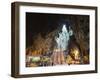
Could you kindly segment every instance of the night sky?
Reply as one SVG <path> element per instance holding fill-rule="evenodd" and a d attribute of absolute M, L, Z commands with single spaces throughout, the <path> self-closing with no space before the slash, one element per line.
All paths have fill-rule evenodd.
<path fill-rule="evenodd" d="M 43 13 L 26 13 L 26 47 L 31 46 L 33 41 L 33 37 L 37 35 L 39 33 L 43 34 L 41 35 L 44 36 L 48 33 L 56 29 L 62 27 L 65 23 L 67 27 L 68 25 L 69 27 L 70 23 L 67 19 L 68 16 L 67 16 L 63 14 L 64 15 L 60 14 L 49 14 L 45 13 L 47 14 Z"/>

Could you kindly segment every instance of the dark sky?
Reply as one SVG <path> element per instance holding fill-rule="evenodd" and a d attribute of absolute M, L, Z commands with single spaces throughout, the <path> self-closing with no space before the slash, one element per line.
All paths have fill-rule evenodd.
<path fill-rule="evenodd" d="M 45 36 L 45 34 L 54 30 L 58 28 L 58 27 L 62 27 L 62 25 L 67 23 L 67 26 L 69 26 L 69 23 L 67 19 L 68 16 L 60 14 L 49 14 L 45 13 L 47 14 L 43 13 L 26 13 L 26 47 L 30 46 L 31 44 L 32 46 L 32 41 L 34 36 L 35 36 L 39 33 L 41 32 L 42 35 Z"/>
<path fill-rule="evenodd" d="M 53 31 L 59 28 L 59 30 L 61 30 L 64 24 L 65 26 L 66 24 L 67 30 L 68 28 L 72 23 L 73 25 L 73 19 L 72 21 L 73 17 L 75 21 L 74 20 L 74 24 L 76 20 L 77 22 L 76 16 L 80 19 L 82 18 L 84 19 L 80 20 L 81 21 L 77 23 L 81 23 L 81 26 L 83 26 L 82 28 L 83 32 L 88 33 L 86 32 L 90 32 L 85 30 L 87 29 L 88 31 L 89 27 L 88 29 L 88 24 L 85 23 L 89 23 L 88 18 L 89 20 L 89 16 L 76 15 L 61 14 L 57 14 L 43 13 L 32 13 L 26 12 L 26 48 L 32 45 L 34 37 L 36 36 L 40 33 L 42 34 L 42 38 L 43 37 L 48 33 Z M 84 22 L 86 25 L 86 26 L 83 24 Z"/>

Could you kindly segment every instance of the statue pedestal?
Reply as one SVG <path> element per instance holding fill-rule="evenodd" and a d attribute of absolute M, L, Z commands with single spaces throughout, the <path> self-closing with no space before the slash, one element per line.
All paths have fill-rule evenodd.
<path fill-rule="evenodd" d="M 52 57 L 52 61 L 53 65 L 56 65 L 65 64 L 65 59 L 64 52 L 61 50 L 54 50 Z"/>

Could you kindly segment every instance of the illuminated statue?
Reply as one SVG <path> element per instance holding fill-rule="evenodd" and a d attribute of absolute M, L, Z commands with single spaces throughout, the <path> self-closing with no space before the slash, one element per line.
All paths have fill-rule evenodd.
<path fill-rule="evenodd" d="M 69 26 L 69 31 L 67 30 L 66 25 L 63 25 L 62 30 L 62 32 L 58 33 L 59 37 L 55 37 L 55 42 L 56 40 L 57 45 L 56 49 L 54 49 L 52 57 L 53 63 L 55 65 L 61 64 L 65 64 L 65 60 L 64 51 L 68 49 L 67 48 L 70 37 L 71 36 L 73 35 L 73 32 Z"/>
<path fill-rule="evenodd" d="M 69 31 L 67 30 L 66 25 L 63 25 L 62 30 L 63 31 L 59 33 L 59 37 L 56 37 L 55 39 L 57 43 L 57 49 L 66 50 L 67 46 L 68 46 L 68 42 L 70 38 L 71 35 L 72 37 L 73 33 L 73 32 L 70 28 L 69 26 Z"/>

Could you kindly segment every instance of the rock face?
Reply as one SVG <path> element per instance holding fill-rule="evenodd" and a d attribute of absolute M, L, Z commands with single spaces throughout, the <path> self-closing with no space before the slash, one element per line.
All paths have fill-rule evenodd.
<path fill-rule="evenodd" d="M 89 16 L 77 16 L 75 17 L 71 17 L 72 23 L 72 30 L 73 30 L 76 41 L 80 48 L 82 58 L 81 58 L 83 63 L 90 63 L 89 62 L 89 60 L 86 62 L 84 57 L 87 56 L 88 60 L 89 58 Z"/>
<path fill-rule="evenodd" d="M 41 34 L 38 34 L 36 38 L 33 43 L 33 50 L 41 50 L 41 54 L 46 53 L 49 51 L 52 51 L 55 46 L 54 46 L 56 43 L 54 39 L 54 36 L 56 31 L 54 31 L 48 34 L 44 37 L 43 38 Z"/>

